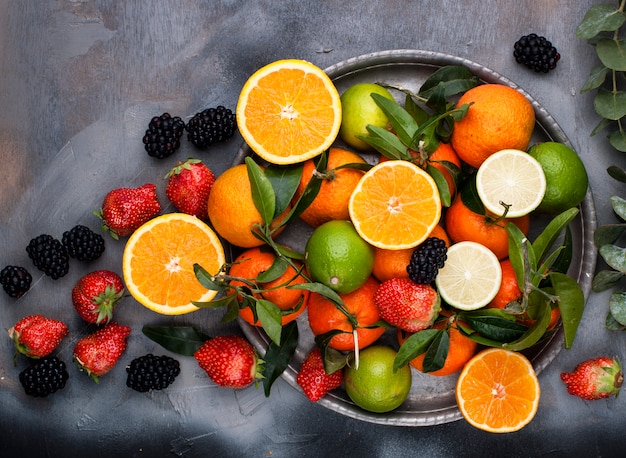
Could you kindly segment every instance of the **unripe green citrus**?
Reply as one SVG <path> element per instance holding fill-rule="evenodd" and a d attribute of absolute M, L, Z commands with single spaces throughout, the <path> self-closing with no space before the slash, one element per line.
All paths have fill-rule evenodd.
<path fill-rule="evenodd" d="M 371 93 L 379 94 L 391 100 L 394 100 L 390 92 L 385 88 L 377 84 L 365 83 L 360 83 L 352 86 L 343 93 L 340 98 L 342 107 L 342 120 L 339 135 L 348 145 L 361 150 L 372 149 L 369 145 L 357 137 L 358 135 L 367 136 L 369 133 L 366 128 L 369 124 L 383 128 L 386 127 L 388 121 L 387 117 L 372 98 Z"/>
<path fill-rule="evenodd" d="M 393 367 L 394 360 L 397 353 L 393 348 L 382 345 L 373 345 L 361 351 L 358 370 L 353 363 L 344 370 L 344 383 L 346 391 L 351 400 L 360 407 L 368 411 L 380 413 L 388 412 L 400 406 L 406 399 L 411 388 L 412 376 L 410 367 L 406 365 L 394 372 Z"/>
<path fill-rule="evenodd" d="M 556 142 L 545 142 L 532 146 L 527 152 L 540 163 L 544 171 L 546 182 L 546 191 L 543 199 L 537 210 L 547 213 L 556 214 L 576 206 L 581 203 L 586 194 L 588 186 L 588 176 L 584 164 L 574 150 L 564 144 Z"/>
<path fill-rule="evenodd" d="M 314 230 L 307 243 L 305 250 L 305 262 L 312 279 L 325 285 L 340 293 L 349 293 L 361 286 L 371 275 L 374 262 L 374 248 L 363 240 L 357 232 L 351 222 L 342 220 L 332 220 L 321 225 Z"/>

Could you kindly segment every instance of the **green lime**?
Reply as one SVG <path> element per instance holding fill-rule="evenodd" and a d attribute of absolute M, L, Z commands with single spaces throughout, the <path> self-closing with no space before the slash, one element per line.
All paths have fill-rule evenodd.
<path fill-rule="evenodd" d="M 388 412 L 400 406 L 406 399 L 411 388 L 412 376 L 410 367 L 406 365 L 394 372 L 393 365 L 397 353 L 393 348 L 382 345 L 374 345 L 366 348 L 360 352 L 360 358 L 358 370 L 353 364 L 345 368 L 344 377 L 344 383 L 346 391 L 351 400 L 360 407 L 368 411 L 380 413 Z"/>
<path fill-rule="evenodd" d="M 372 149 L 369 145 L 357 137 L 358 135 L 365 136 L 369 135 L 366 128 L 369 124 L 383 128 L 386 127 L 388 121 L 387 117 L 379 107 L 371 96 L 372 93 L 379 94 L 391 100 L 394 100 L 390 92 L 380 85 L 367 83 L 360 83 L 354 85 L 349 88 L 341 95 L 342 115 L 342 120 L 339 135 L 348 145 L 361 150 Z"/>
<path fill-rule="evenodd" d="M 363 240 L 357 232 L 351 222 L 343 220 L 332 220 L 319 226 L 314 230 L 306 244 L 305 253 L 305 262 L 312 279 L 325 285 L 340 293 L 350 293 L 365 283 L 372 273 L 374 261 L 374 248 Z"/>
<path fill-rule="evenodd" d="M 543 200 L 537 209 L 541 212 L 555 214 L 576 206 L 581 203 L 586 194 L 588 186 L 588 176 L 584 164 L 574 150 L 564 144 L 556 142 L 545 142 L 531 146 L 528 153 L 540 163 L 544 171 L 546 182 L 546 190 Z"/>

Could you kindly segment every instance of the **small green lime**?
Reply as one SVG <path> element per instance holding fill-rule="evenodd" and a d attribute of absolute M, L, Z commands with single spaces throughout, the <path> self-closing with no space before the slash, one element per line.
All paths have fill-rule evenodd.
<path fill-rule="evenodd" d="M 312 279 L 321 283 L 340 293 L 350 293 L 365 283 L 372 273 L 374 261 L 374 248 L 363 240 L 357 232 L 351 222 L 342 220 L 332 220 L 319 226 L 314 230 L 306 244 L 305 253 L 305 262 Z"/>
<path fill-rule="evenodd" d="M 546 213 L 556 214 L 576 206 L 581 203 L 586 194 L 588 186 L 588 176 L 584 164 L 574 150 L 564 144 L 556 142 L 545 142 L 531 146 L 528 153 L 540 163 L 544 171 L 546 182 L 546 191 L 543 199 L 537 210 Z"/>
<path fill-rule="evenodd" d="M 360 352 L 360 360 L 358 370 L 353 364 L 344 370 L 344 383 L 346 391 L 351 400 L 360 407 L 368 411 L 380 413 L 388 412 L 400 406 L 406 399 L 411 388 L 412 376 L 410 367 L 406 365 L 394 372 L 393 365 L 397 353 L 393 348 L 382 345 L 374 345 L 366 348 Z"/>
<path fill-rule="evenodd" d="M 372 93 L 379 94 L 391 100 L 394 100 L 390 92 L 385 88 L 377 84 L 363 83 L 353 85 L 349 88 L 341 95 L 342 115 L 342 120 L 339 135 L 348 145 L 361 150 L 372 149 L 367 143 L 357 137 L 358 135 L 365 136 L 370 135 L 366 128 L 369 124 L 383 128 L 386 127 L 388 121 L 387 117 L 379 107 L 371 96 Z"/>

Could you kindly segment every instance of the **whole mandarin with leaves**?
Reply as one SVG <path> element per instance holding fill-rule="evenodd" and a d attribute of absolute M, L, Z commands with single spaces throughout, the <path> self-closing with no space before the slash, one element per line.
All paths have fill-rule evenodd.
<path fill-rule="evenodd" d="M 464 118 L 455 122 L 451 138 L 451 144 L 460 159 L 472 167 L 478 168 L 487 157 L 496 152 L 505 149 L 515 149 L 525 151 L 529 145 L 535 125 L 535 114 L 531 103 L 522 93 L 515 89 L 502 84 L 482 84 L 466 91 L 458 100 L 457 107 L 467 104 L 471 104 Z"/>
<path fill-rule="evenodd" d="M 445 226 L 447 234 L 453 242 L 468 241 L 476 242 L 488 248 L 500 259 L 504 259 L 508 257 L 508 237 L 506 229 L 506 225 L 510 222 L 514 224 L 520 229 L 522 233 L 527 234 L 530 226 L 530 217 L 527 215 L 513 219 L 509 218 L 497 219 L 489 215 L 474 213 L 463 201 L 460 195 L 457 195 L 452 204 L 445 212 Z"/>
<path fill-rule="evenodd" d="M 380 338 L 385 331 L 384 327 L 376 325 L 380 318 L 379 310 L 374 301 L 374 296 L 380 283 L 373 277 L 369 277 L 367 281 L 353 292 L 339 295 L 345 305 L 346 312 L 352 316 L 357 323 L 356 328 L 359 349 L 367 347 Z M 343 332 L 333 336 L 329 343 L 329 347 L 342 351 L 351 351 L 355 349 L 355 343 L 353 333 L 353 327 L 346 315 L 331 301 L 318 293 L 312 292 L 309 297 L 308 308 L 308 320 L 312 333 L 316 336 L 336 330 Z"/>
<path fill-rule="evenodd" d="M 305 161 L 303 165 L 302 176 L 294 197 L 294 202 L 301 197 L 306 187 L 314 176 L 322 179 L 321 186 L 317 195 L 308 207 L 301 213 L 300 218 L 313 227 L 317 227 L 330 220 L 349 220 L 348 204 L 352 192 L 365 171 L 354 168 L 337 168 L 352 163 L 365 164 L 366 162 L 361 156 L 353 152 L 339 148 L 331 148 L 328 153 L 328 158 L 326 170 L 320 172 L 316 171 L 316 161 L 312 159 Z"/>
<path fill-rule="evenodd" d="M 280 276 L 273 280 L 266 282 L 258 282 L 257 277 L 271 268 L 276 259 L 276 254 L 268 247 L 256 247 L 246 250 L 237 257 L 229 269 L 228 276 L 242 278 L 254 283 L 261 292 L 252 294 L 257 298 L 268 300 L 274 304 L 283 312 L 282 323 L 284 325 L 294 320 L 306 310 L 309 294 L 309 290 L 292 289 L 287 287 L 294 285 L 305 283 L 306 279 L 289 264 L 286 269 Z M 260 326 L 260 321 L 255 321 L 251 307 L 239 308 L 239 315 L 248 323 L 255 326 Z M 230 287 L 238 287 L 249 286 L 243 281 L 234 279 L 230 281 Z M 229 289 L 228 294 L 235 294 L 235 289 Z M 296 263 L 297 268 L 302 267 Z"/>
<path fill-rule="evenodd" d="M 218 234 L 232 244 L 240 247 L 249 248 L 261 245 L 265 243 L 252 233 L 254 224 L 263 224 L 263 220 L 253 201 L 251 187 L 246 164 L 239 164 L 228 169 L 216 178 L 210 193 L 208 201 L 208 216 L 213 227 Z M 271 227 L 275 227 L 286 217 L 289 207 L 271 223 Z M 276 235 L 282 232 L 283 226 L 276 231 Z"/>

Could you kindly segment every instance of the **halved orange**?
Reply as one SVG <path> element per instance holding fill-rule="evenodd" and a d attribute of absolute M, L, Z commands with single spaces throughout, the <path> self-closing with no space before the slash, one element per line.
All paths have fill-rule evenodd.
<path fill-rule="evenodd" d="M 149 309 L 165 315 L 178 315 L 199 310 L 191 301 L 206 302 L 214 298 L 217 292 L 203 287 L 195 276 L 193 266 L 196 262 L 213 275 L 217 273 L 225 262 L 224 249 L 217 235 L 208 225 L 196 217 L 181 213 L 169 213 L 152 219 L 137 229 L 128 239 L 123 254 L 123 274 L 127 289 L 136 300 Z"/>
<path fill-rule="evenodd" d="M 520 353 L 500 348 L 491 348 L 482 351 L 467 362 L 458 379 L 455 392 L 458 406 L 464 418 L 472 425 L 482 430 L 497 433 L 513 432 L 521 429 L 533 419 L 537 411 L 540 397 L 540 387 L 534 368 L 528 359 Z"/>
<path fill-rule="evenodd" d="M 306 61 L 294 59 L 275 61 L 256 71 L 245 83 L 239 96 L 236 112 L 236 117 L 239 131 L 250 148 L 263 159 L 273 164 L 291 164 L 301 162 L 317 156 L 330 147 L 338 134 L 341 123 L 341 105 L 339 93 L 329 77 L 322 69 Z"/>
<path fill-rule="evenodd" d="M 440 220 L 442 208 L 437 186 L 431 176 L 418 166 L 408 161 L 400 160 L 393 160 L 379 163 L 368 171 L 361 179 L 352 193 L 349 203 L 350 218 L 361 237 L 373 246 L 384 249 L 397 250 L 415 247 L 424 241 L 433 230 Z"/>

